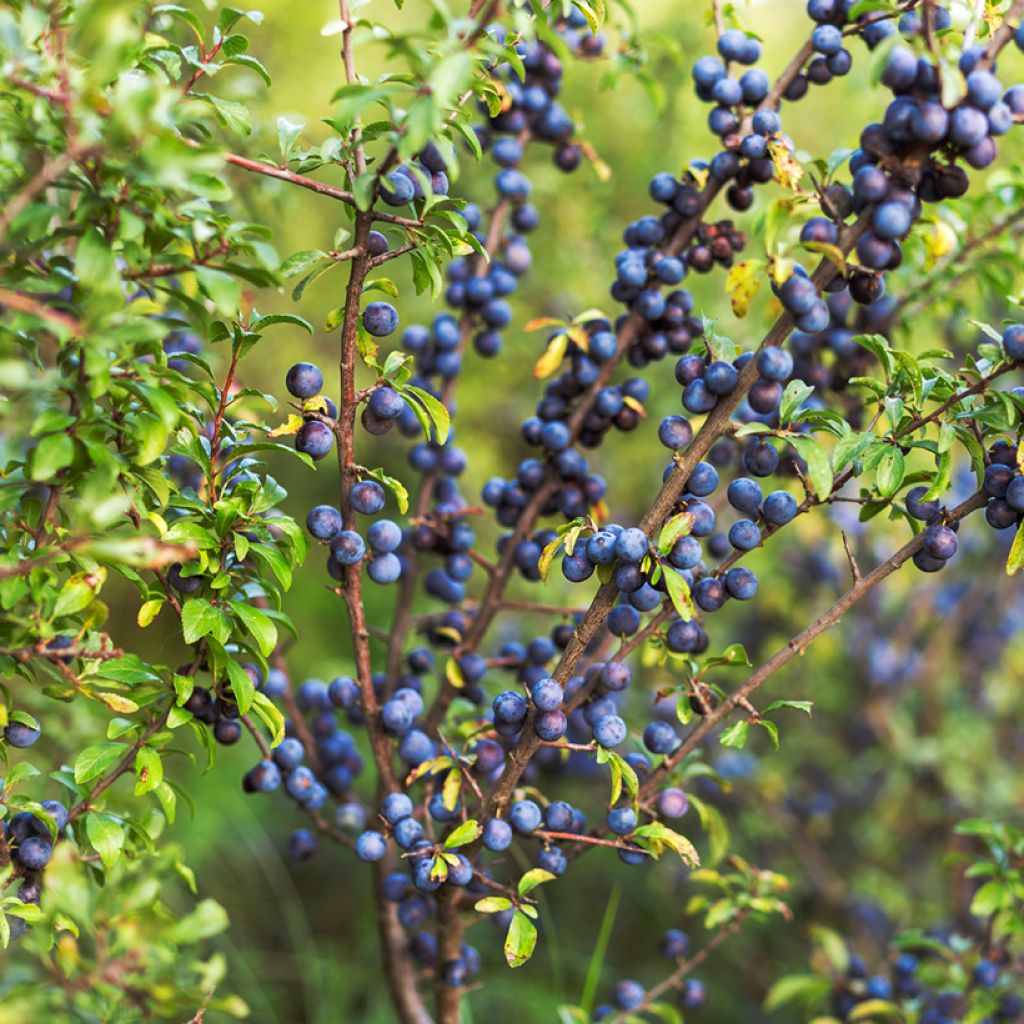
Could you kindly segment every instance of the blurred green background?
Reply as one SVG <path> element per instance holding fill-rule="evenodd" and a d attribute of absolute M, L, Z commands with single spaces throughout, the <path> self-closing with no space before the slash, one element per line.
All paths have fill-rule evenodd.
<path fill-rule="evenodd" d="M 969 901 L 944 863 L 952 823 L 967 815 L 1008 813 L 1022 805 L 1019 682 L 1024 653 L 1019 637 L 1024 615 L 983 526 L 971 523 L 962 557 L 940 582 L 907 571 L 771 683 L 768 693 L 816 702 L 812 721 L 794 712 L 782 721 L 782 750 L 774 754 L 762 734 L 741 754 L 710 753 L 736 780 L 732 793 L 709 792 L 731 819 L 736 850 L 754 862 L 792 875 L 795 922 L 735 938 L 701 972 L 711 994 L 703 1019 L 752 1022 L 770 1019 L 758 1007 L 772 979 L 805 964 L 810 922 L 830 923 L 848 934 L 870 959 L 891 927 L 956 919 Z M 586 164 L 570 178 L 556 170 L 544 148 L 531 154 L 528 168 L 543 221 L 533 243 L 534 268 L 513 300 L 516 318 L 497 361 L 468 356 L 458 399 L 458 441 L 472 457 L 463 492 L 474 497 L 488 476 L 511 472 L 524 453 L 517 429 L 540 389 L 530 374 L 544 337 L 521 330 L 529 319 L 599 307 L 609 310 L 610 265 L 627 222 L 650 211 L 649 177 L 714 154 L 703 107 L 691 93 L 689 67 L 713 43 L 708 4 L 646 1 L 638 6 L 641 33 L 649 47 L 647 71 L 661 97 L 627 74 L 608 85 L 609 59 L 569 65 L 564 103 L 613 175 L 606 182 Z M 379 965 L 368 872 L 346 851 L 323 848 L 314 860 L 295 866 L 282 854 L 287 832 L 303 823 L 285 800 L 242 796 L 239 779 L 254 757 L 245 745 L 223 752 L 212 775 L 192 774 L 190 785 L 202 795 L 194 821 L 183 816 L 175 830 L 199 876 L 200 892 L 224 903 L 233 926 L 221 945 L 230 959 L 233 983 L 260 1022 L 383 1022 L 393 1020 Z M 563 883 L 543 889 L 542 939 L 535 959 L 515 974 L 501 963 L 501 935 L 484 919 L 468 933 L 485 960 L 484 986 L 469 993 L 467 1020 L 554 1020 L 557 1003 L 577 1001 L 608 901 L 619 903 L 599 997 L 621 976 L 652 984 L 666 972 L 656 953 L 659 935 L 669 925 L 701 931 L 683 916 L 688 893 L 682 871 L 667 861 L 650 870 L 630 869 L 598 851 L 575 863 Z M 325 136 L 330 96 L 341 81 L 337 36 L 320 35 L 338 8 L 328 0 L 269 0 L 251 47 L 275 76 L 272 90 L 247 92 L 226 73 L 214 87 L 252 103 L 258 126 L 249 151 L 276 160 L 275 118 L 305 122 L 308 142 Z M 821 512 L 749 559 L 763 583 L 754 607 L 726 610 L 710 625 L 713 650 L 742 640 L 755 663 L 823 610 L 846 585 L 847 571 L 836 524 Z M 634 433 L 612 437 L 592 461 L 609 482 L 611 517 L 633 522 L 658 484 L 665 459 L 655 434 L 661 416 L 679 410 L 679 392 L 668 360 L 646 372 L 653 388 L 647 419 Z M 870 90 L 867 53 L 855 42 L 853 73 L 787 111 L 785 125 L 801 153 L 817 157 L 855 144 L 859 126 L 882 113 L 884 97 Z M 322 557 L 313 550 L 287 602 L 302 637 L 287 654 L 294 678 L 329 678 L 351 670 L 342 605 L 325 586 Z M 330 248 L 343 213 L 327 199 L 233 171 L 231 176 L 254 219 L 270 224 L 282 259 L 298 249 Z M 280 331 L 248 360 L 244 382 L 281 395 L 285 369 L 299 358 L 334 366 L 337 337 Z M 809 30 L 801 1 L 756 0 L 738 7 L 744 25 L 765 38 L 768 73 L 780 72 Z M 763 295 L 745 322 L 732 318 L 720 272 L 688 282 L 703 313 L 749 348 L 769 322 Z M 288 291 L 253 296 L 261 311 L 293 309 L 320 327 L 341 298 L 344 270 L 322 276 L 295 306 Z M 337 493 L 330 459 L 313 474 L 285 462 L 273 468 L 291 494 L 285 507 L 297 518 Z M 901 340 L 930 348 L 964 327 L 955 299 L 944 297 Z M 866 528 L 845 521 L 865 566 L 901 543 L 899 531 L 879 519 Z M 400 441 L 360 436 L 359 461 L 411 478 Z M 415 294 L 399 260 L 385 271 L 400 285 L 402 325 L 429 320 L 440 307 Z M 493 167 L 469 168 L 452 192 L 488 204 Z M 576 781 L 559 791 L 597 815 L 605 787 Z M 430 5 L 410 0 L 399 15 L 386 0 L 372 0 L 371 17 L 424 20 Z M 370 587 L 369 621 L 386 630 L 394 592 Z M 586 604 L 555 572 L 542 599 Z M 176 641 L 153 630 L 121 643 L 161 644 L 160 657 L 173 660 Z M 640 705 L 670 673 L 653 667 L 633 697 Z M 364 46 L 356 56 L 367 75 L 385 69 L 380 51 Z M 497 530 L 487 515 L 478 522 L 481 551 L 493 552 Z M 739 222 L 746 228 L 777 191 L 769 185 Z M 534 625 L 504 617 L 498 630 L 511 637 Z M 1019 142 L 1003 147 L 1002 168 L 1019 157 Z M 682 828 L 705 847 L 695 819 Z M 987 189 L 980 175 L 971 195 Z M 908 265 L 922 257 L 911 245 Z"/>

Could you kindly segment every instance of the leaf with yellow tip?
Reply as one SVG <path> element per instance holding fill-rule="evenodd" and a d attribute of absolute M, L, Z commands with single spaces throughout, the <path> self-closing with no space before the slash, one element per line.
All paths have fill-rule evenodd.
<path fill-rule="evenodd" d="M 524 329 L 530 333 L 549 328 L 555 327 L 560 328 L 565 326 L 564 321 L 553 317 L 541 317 L 530 320 L 526 325 Z"/>

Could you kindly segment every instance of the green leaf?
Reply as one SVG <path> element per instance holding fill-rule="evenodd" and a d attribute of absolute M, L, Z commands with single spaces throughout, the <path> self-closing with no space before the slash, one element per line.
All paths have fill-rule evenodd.
<path fill-rule="evenodd" d="M 125 830 L 121 822 L 112 815 L 103 813 L 90 813 L 85 816 L 86 833 L 90 843 L 99 855 L 105 868 L 109 870 L 120 856 L 125 840 Z"/>
<path fill-rule="evenodd" d="M 242 53 L 244 54 L 235 54 L 225 57 L 223 62 L 225 65 L 230 64 L 240 65 L 256 72 L 264 81 L 268 86 L 272 84 L 271 76 L 261 61 L 251 55 Z"/>
<path fill-rule="evenodd" d="M 202 98 L 212 105 L 220 121 L 231 131 L 243 136 L 249 136 L 252 131 L 252 124 L 249 110 L 246 105 L 238 101 L 230 100 L 212 94 L 192 92 L 192 96 L 196 98 Z M 217 303 L 219 308 L 226 309 Z M 197 271 L 204 268 L 196 267 Z"/>
<path fill-rule="evenodd" d="M 534 868 L 524 874 L 520 879 L 518 883 L 517 890 L 519 896 L 523 897 L 540 885 L 555 879 L 555 875 L 541 868 Z"/>
<path fill-rule="evenodd" d="M 242 282 L 240 278 L 221 270 L 206 266 L 196 266 L 195 271 L 196 279 L 202 289 L 211 300 L 219 311 L 227 315 L 234 315 L 239 309 L 241 298 Z"/>
<path fill-rule="evenodd" d="M 659 535 L 658 546 L 659 555 L 667 556 L 679 539 L 690 534 L 694 520 L 693 514 L 689 512 L 682 512 L 670 518 L 663 526 Z"/>
<path fill-rule="evenodd" d="M 981 886 L 975 894 L 971 903 L 970 912 L 980 918 L 987 918 L 1003 908 L 1011 908 L 1013 904 L 1013 895 L 1005 881 L 998 879 L 993 879 Z"/>
<path fill-rule="evenodd" d="M 769 990 L 764 1001 L 764 1010 L 771 1012 L 791 1003 L 798 1002 L 808 1007 L 814 1006 L 827 996 L 831 988 L 831 981 L 826 977 L 814 974 L 798 974 L 783 977 L 776 981 Z"/>
<path fill-rule="evenodd" d="M 76 758 L 74 768 L 75 783 L 84 784 L 103 774 L 125 755 L 127 748 L 123 743 L 108 742 L 85 748 Z"/>
<path fill-rule="evenodd" d="M 362 288 L 362 293 L 377 291 L 381 292 L 395 299 L 399 298 L 399 290 L 397 284 L 389 278 L 381 277 L 365 282 Z"/>
<path fill-rule="evenodd" d="M 285 279 L 299 275 L 305 272 L 321 261 L 328 258 L 328 254 L 324 251 L 311 249 L 298 252 L 290 256 L 281 264 L 280 273 Z"/>
<path fill-rule="evenodd" d="M 151 747 L 143 746 L 136 753 L 134 764 L 134 770 L 138 780 L 134 791 L 136 795 L 141 795 L 157 788 L 163 781 L 163 765 L 159 753 Z"/>
<path fill-rule="evenodd" d="M 809 716 L 812 714 L 813 702 L 800 700 L 776 700 L 767 706 L 761 714 L 765 715 L 782 708 L 791 708 L 805 712 Z"/>
<path fill-rule="evenodd" d="M 881 364 L 886 377 L 892 376 L 894 368 L 894 363 L 889 343 L 884 336 L 877 334 L 868 335 L 863 334 L 854 336 L 852 340 L 874 354 Z"/>
<path fill-rule="evenodd" d="M 53 612 L 54 617 L 60 617 L 74 614 L 84 609 L 92 602 L 98 588 L 99 580 L 91 574 L 75 574 L 65 581 L 58 596 Z"/>
<path fill-rule="evenodd" d="M 255 687 L 250 676 L 238 662 L 232 660 L 227 663 L 227 674 L 230 682 L 232 694 L 242 715 L 247 714 L 252 705 Z"/>
<path fill-rule="evenodd" d="M 249 330 L 253 332 L 261 332 L 268 326 L 279 324 L 287 324 L 301 327 L 311 335 L 315 332 L 312 324 L 302 317 L 292 313 L 280 313 L 256 317 L 249 325 Z"/>
<path fill-rule="evenodd" d="M 408 512 L 409 504 L 408 490 L 399 480 L 386 474 L 383 470 L 378 468 L 368 472 L 366 476 L 376 480 L 391 491 L 394 496 L 400 512 L 404 514 Z"/>
<path fill-rule="evenodd" d="M 520 967 L 529 960 L 535 950 L 537 939 L 537 928 L 522 911 L 516 910 L 508 929 L 504 946 L 504 954 L 509 967 L 514 968 Z"/>
<path fill-rule="evenodd" d="M 1024 522 L 1022 522 L 1016 534 L 1009 553 L 1006 565 L 1006 572 L 1008 576 L 1014 576 L 1024 565 Z"/>
<path fill-rule="evenodd" d="M 833 472 L 829 457 L 818 441 L 811 437 L 802 435 L 790 439 L 799 454 L 807 464 L 808 468 L 807 473 L 808 479 L 819 501 L 825 499 L 831 494 L 833 483 Z"/>
<path fill-rule="evenodd" d="M 699 866 L 700 859 L 692 842 L 659 821 L 638 827 L 629 837 L 657 858 L 666 847 L 672 850 L 687 864 L 694 867 Z"/>
<path fill-rule="evenodd" d="M 474 842 L 483 832 L 482 826 L 474 819 L 469 819 L 457 827 L 445 840 L 443 845 L 445 849 L 454 849 Z"/>
<path fill-rule="evenodd" d="M 75 251 L 75 272 L 81 288 L 102 295 L 120 295 L 121 279 L 113 249 L 98 229 L 89 228 L 85 231 L 78 241 Z"/>
<path fill-rule="evenodd" d="M 708 858 L 711 865 L 719 863 L 728 853 L 730 842 L 730 835 L 728 827 L 722 814 L 717 808 L 703 801 L 691 793 L 689 797 L 689 804 L 696 810 L 709 844 Z"/>
<path fill-rule="evenodd" d="M 689 586 L 683 576 L 672 567 L 665 567 L 664 578 L 669 596 L 677 613 L 686 623 L 693 619 L 694 610 Z"/>
<path fill-rule="evenodd" d="M 74 458 L 74 441 L 69 433 L 56 433 L 42 438 L 32 453 L 30 474 L 33 480 L 40 481 L 51 480 L 58 472 L 71 464 Z"/>
<path fill-rule="evenodd" d="M 896 493 L 903 481 L 905 473 L 905 460 L 902 450 L 890 446 L 880 459 L 875 472 L 876 485 L 879 492 L 883 497 L 891 497 Z"/>
<path fill-rule="evenodd" d="M 153 8 L 153 15 L 166 14 L 179 19 L 189 26 L 196 36 L 199 43 L 204 43 L 204 29 L 201 21 L 195 13 L 181 6 L 174 4 L 162 4 Z"/>
<path fill-rule="evenodd" d="M 478 901 L 474 906 L 477 911 L 483 913 L 495 913 L 503 911 L 512 907 L 513 905 L 510 899 L 503 897 L 487 897 Z"/>
<path fill-rule="evenodd" d="M 263 611 L 240 600 L 232 600 L 229 605 L 256 641 L 261 653 L 266 657 L 273 652 L 277 644 L 277 628 L 271 620 Z"/>
<path fill-rule="evenodd" d="M 755 720 L 755 724 L 761 727 L 767 731 L 770 737 L 775 750 L 779 750 L 779 733 L 778 728 L 775 723 L 764 719 L 759 718 Z"/>
<path fill-rule="evenodd" d="M 207 600 L 200 598 L 193 598 L 186 602 L 182 610 L 181 620 L 183 629 L 183 638 L 186 643 L 191 644 L 212 632 L 219 624 L 220 614 Z"/>
<path fill-rule="evenodd" d="M 736 723 L 723 731 L 720 735 L 719 740 L 720 744 L 727 747 L 742 748 L 745 744 L 747 740 L 749 732 L 749 724 L 747 720 L 743 720 Z"/>
<path fill-rule="evenodd" d="M 271 735 L 271 746 L 277 746 L 283 739 L 285 735 L 285 722 L 282 713 L 267 695 L 259 691 L 255 691 L 252 696 L 252 709 L 254 713 L 264 723 Z"/>
<path fill-rule="evenodd" d="M 221 905 L 210 898 L 200 902 L 195 909 L 175 923 L 168 933 L 168 938 L 173 942 L 190 945 L 212 937 L 224 931 L 229 924 L 227 914 Z"/>
<path fill-rule="evenodd" d="M 839 974 L 844 974 L 849 967 L 849 950 L 843 937 L 830 929 L 816 925 L 812 925 L 810 931 L 815 941 L 820 947 L 834 970 Z"/>
<path fill-rule="evenodd" d="M 794 379 L 787 384 L 780 402 L 779 411 L 779 424 L 787 424 L 793 422 L 794 415 L 802 404 L 814 391 L 813 387 L 806 385 L 802 380 Z"/>
<path fill-rule="evenodd" d="M 402 388 L 403 396 L 410 394 L 414 396 L 426 411 L 434 428 L 435 438 L 438 444 L 446 443 L 450 430 L 450 414 L 445 405 L 427 391 L 411 385 L 407 385 Z"/>

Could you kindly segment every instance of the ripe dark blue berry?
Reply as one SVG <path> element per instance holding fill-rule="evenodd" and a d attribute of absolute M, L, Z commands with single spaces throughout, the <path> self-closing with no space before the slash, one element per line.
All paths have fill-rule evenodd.
<path fill-rule="evenodd" d="M 285 381 L 287 390 L 295 397 L 302 399 L 309 399 L 319 394 L 323 387 L 323 375 L 320 369 L 313 364 L 306 362 L 301 362 L 294 365 L 288 370 Z"/>

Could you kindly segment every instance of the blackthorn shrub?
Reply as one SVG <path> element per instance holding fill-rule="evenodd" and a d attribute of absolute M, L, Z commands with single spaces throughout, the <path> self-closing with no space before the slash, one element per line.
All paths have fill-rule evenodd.
<path fill-rule="evenodd" d="M 225 927 L 225 912 L 209 898 L 177 917 L 156 893 L 174 875 L 196 886 L 178 848 L 161 837 L 186 793 L 175 771 L 187 737 L 205 749 L 246 744 L 242 791 L 286 800 L 297 824 L 285 846 L 297 863 L 332 851 L 370 866 L 388 991 L 404 1024 L 458 1024 L 463 998 L 502 959 L 514 969 L 530 960 L 554 905 L 539 897 L 589 852 L 643 872 L 664 855 L 688 876 L 687 930 L 664 933 L 662 980 L 612 982 L 605 1005 L 560 1006 L 563 1021 L 680 1019 L 716 997 L 692 972 L 734 934 L 791 919 L 784 876 L 728 853 L 726 783 L 741 790 L 753 736 L 778 747 L 786 710 L 811 711 L 804 695 L 760 703 L 758 690 L 903 566 L 943 573 L 981 545 L 967 518 L 978 510 L 1001 536 L 1009 575 L 1024 566 L 1022 439 L 1024 325 L 980 323 L 981 342 L 901 347 L 900 330 L 930 290 L 963 276 L 1019 223 L 1019 209 L 957 239 L 958 204 L 1024 115 L 1024 85 L 1008 85 L 1015 48 L 1024 50 L 1024 0 L 982 5 L 809 0 L 806 40 L 774 80 L 741 10 L 713 1 L 716 43 L 689 68 L 716 152 L 650 180 L 648 211 L 625 227 L 602 308 L 519 321 L 512 299 L 531 268 L 546 206 L 532 180 L 538 150 L 564 174 L 600 160 L 560 97 L 568 68 L 595 59 L 645 72 L 641 43 L 629 29 L 609 48 L 603 2 L 432 4 L 427 31 L 378 26 L 366 6 L 339 0 L 343 79 L 319 144 L 282 117 L 273 160 L 235 153 L 253 129 L 243 102 L 206 89 L 221 70 L 270 80 L 241 30 L 259 14 L 127 0 L 22 0 L 2 12 L 0 379 L 5 408 L 0 471 L 0 659 L 3 729 L 0 943 L 15 940 L 61 983 L 3 991 L 20 1019 L 113 1019 L 130 996 L 132 1020 L 248 1010 L 221 987 L 222 959 L 194 946 Z M 972 918 L 962 930 L 913 934 L 871 972 L 830 932 L 826 975 L 779 980 L 768 1006 L 797 998 L 834 1019 L 1020 1020 L 1021 837 L 1009 825 L 973 820 Z M 800 601 L 801 630 L 755 666 L 747 650 L 778 581 L 759 575 L 758 553 L 792 524 L 848 525 L 843 508 L 865 525 L 884 514 L 909 535 L 896 550 L 843 540 L 851 579 L 823 613 Z M 539 396 L 514 437 L 517 465 L 468 492 L 469 450 L 453 428 L 459 380 L 537 331 Z M 344 607 L 352 655 L 349 675 L 293 683 L 286 658 L 287 592 L 311 541 L 323 547 L 324 583 Z M 338 267 L 347 275 L 343 299 L 325 323 L 340 345 L 292 365 L 283 381 L 284 414 L 244 378 L 270 337 L 316 329 L 296 312 L 259 314 L 248 291 L 293 280 L 292 301 Z M 311 190 L 346 219 L 329 249 L 302 250 L 282 262 L 231 192 L 235 179 Z M 785 134 L 790 106 L 868 60 L 881 119 L 852 125 L 858 148 L 807 157 L 815 141 Z M 654 497 L 621 496 L 598 471 L 597 448 L 628 432 L 631 453 L 654 452 Z M 267 465 L 295 458 L 306 468 L 336 458 L 338 502 L 295 509 Z M 764 318 L 762 337 L 740 346 L 685 284 L 720 268 L 735 320 Z M 170 623 L 168 647 L 125 649 L 133 634 L 110 614 L 104 592 L 113 576 L 136 597 L 136 626 Z M 436 308 L 429 324 L 410 323 L 386 264 L 402 258 Z M 651 370 L 681 408 L 647 428 Z M 388 73 L 368 83 L 356 59 L 374 41 L 387 45 Z M 370 621 L 365 581 L 392 592 L 393 621 Z M 987 181 L 1019 207 L 1024 187 L 1013 166 Z M 502 936 L 468 945 L 465 928 L 489 916 Z M 493 192 L 482 206 L 463 198 L 480 166 Z M 407 472 L 368 457 L 404 443 Z M 978 274 L 986 299 L 1005 301 L 1007 285 Z M 796 817 L 837 799 L 827 792 L 791 809 Z M 824 573 L 797 565 L 808 598 Z M 521 611 L 518 631 L 495 628 L 500 614 Z M 69 703 L 96 732 L 66 725 Z M 711 739 L 735 758 L 710 764 Z M 546 585 L 573 599 L 541 600 Z M 720 194 L 732 213 L 714 220 Z"/>

